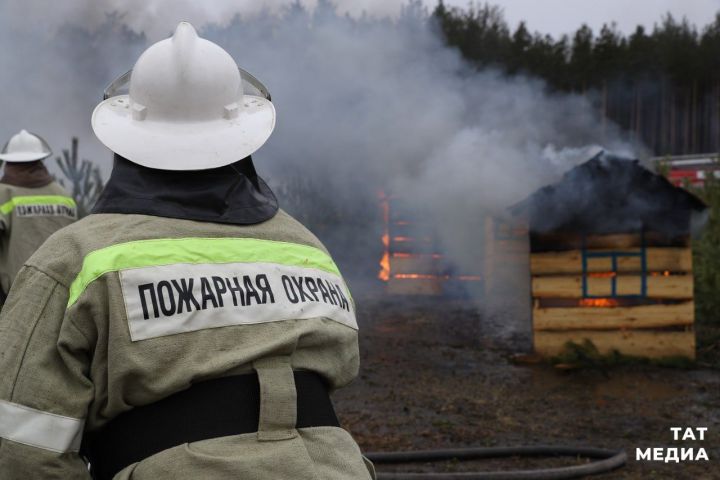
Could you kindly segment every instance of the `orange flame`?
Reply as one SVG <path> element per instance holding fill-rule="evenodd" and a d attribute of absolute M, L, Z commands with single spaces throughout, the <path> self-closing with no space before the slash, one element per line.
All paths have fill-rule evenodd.
<path fill-rule="evenodd" d="M 393 258 L 427 258 L 438 259 L 443 258 L 443 255 L 435 253 L 431 254 L 416 254 L 404 252 L 393 252 L 392 255 Z"/>
<path fill-rule="evenodd" d="M 379 195 L 384 225 L 383 235 L 382 235 L 381 239 L 383 246 L 383 254 L 379 263 L 381 268 L 378 274 L 378 278 L 383 281 L 388 281 L 390 278 L 390 251 L 389 253 L 390 240 L 388 227 L 389 217 L 389 204 L 388 197 L 381 191 Z"/>
<path fill-rule="evenodd" d="M 620 304 L 617 299 L 607 298 L 587 298 L 579 300 L 579 305 L 582 307 L 599 307 L 603 308 L 616 307 Z"/>
<path fill-rule="evenodd" d="M 651 275 L 654 276 L 662 276 L 669 277 L 671 274 L 671 272 L 666 270 L 667 271 L 659 272 L 652 272 Z"/>
<path fill-rule="evenodd" d="M 388 281 L 390 278 L 390 264 L 389 255 L 386 251 L 382 257 L 379 263 L 382 268 L 378 274 L 378 278 L 383 281 Z"/>
<path fill-rule="evenodd" d="M 481 276 L 475 275 L 463 275 L 455 277 L 452 277 L 449 275 L 421 274 L 402 273 L 404 274 L 393 274 L 391 278 L 398 279 L 417 279 L 432 280 L 430 279 L 439 280 L 449 280 L 453 279 L 461 281 L 477 281 L 481 280 Z"/>
<path fill-rule="evenodd" d="M 600 278 L 612 278 L 617 276 L 617 272 L 591 272 L 593 273 L 588 273 L 587 277 Z"/>
<path fill-rule="evenodd" d="M 392 238 L 393 242 L 399 242 L 397 243 L 406 242 L 419 242 L 428 243 L 432 242 L 432 238 L 426 236 L 418 237 L 404 236 L 395 236 Z"/>
<path fill-rule="evenodd" d="M 449 276 L 445 275 L 421 274 L 394 274 L 392 278 L 401 279 L 434 279 L 445 280 L 449 279 Z"/>

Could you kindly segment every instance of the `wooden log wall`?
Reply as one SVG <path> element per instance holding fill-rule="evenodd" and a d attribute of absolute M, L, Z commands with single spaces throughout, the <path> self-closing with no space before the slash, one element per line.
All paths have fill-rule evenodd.
<path fill-rule="evenodd" d="M 654 358 L 680 356 L 694 359 L 695 352 L 692 253 L 688 242 L 680 242 L 681 246 L 650 246 L 645 249 L 645 274 L 642 270 L 641 256 L 617 256 L 614 271 L 611 258 L 606 256 L 586 258 L 586 272 L 583 274 L 583 250 L 546 251 L 551 241 L 546 237 L 540 241 L 544 249 L 530 254 L 531 287 L 533 302 L 533 339 L 536 352 L 546 356 L 554 356 L 562 353 L 568 341 L 580 344 L 589 339 L 604 355 L 616 350 L 623 354 Z M 587 252 L 606 255 L 612 252 L 642 253 L 634 235 L 614 235 L 596 239 Z M 583 281 L 585 279 L 588 298 L 584 300 Z M 641 295 L 643 274 L 645 278 L 645 295 Z M 614 280 L 616 296 L 611 294 Z M 572 247 L 572 242 L 564 244 Z"/>
<path fill-rule="evenodd" d="M 523 219 L 503 219 L 495 217 L 487 217 L 485 223 L 485 247 L 484 262 L 485 294 L 488 298 L 502 296 L 512 297 L 517 304 L 517 298 L 522 298 L 523 293 L 530 293 L 527 277 L 527 271 L 529 267 L 529 248 L 527 224 Z M 520 284 L 524 278 L 524 284 Z"/>
<path fill-rule="evenodd" d="M 483 317 L 487 319 L 500 318 L 513 325 L 514 332 L 527 344 L 522 348 L 530 350 L 532 338 L 532 309 L 530 279 L 528 274 L 530 267 L 530 248 L 527 221 L 522 219 L 489 217 L 485 219 L 484 285 Z"/>

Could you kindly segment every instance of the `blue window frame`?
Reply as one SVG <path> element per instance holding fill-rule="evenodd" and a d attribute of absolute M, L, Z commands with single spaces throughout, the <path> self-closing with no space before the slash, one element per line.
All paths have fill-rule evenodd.
<path fill-rule="evenodd" d="M 584 298 L 607 298 L 607 295 L 592 295 L 588 290 L 588 277 L 592 275 L 588 270 L 588 263 L 589 259 L 598 258 L 609 258 L 611 262 L 611 271 L 614 275 L 610 276 L 611 288 L 611 298 L 642 298 L 647 296 L 647 264 L 645 240 L 643 231 L 641 234 L 641 244 L 640 251 L 621 251 L 623 250 L 604 252 L 588 251 L 586 247 L 585 237 L 583 237 L 582 256 L 582 290 Z M 617 293 L 617 288 L 618 258 L 622 257 L 636 257 L 640 259 L 640 277 L 641 281 L 640 290 L 637 294 L 625 294 L 621 295 Z"/>

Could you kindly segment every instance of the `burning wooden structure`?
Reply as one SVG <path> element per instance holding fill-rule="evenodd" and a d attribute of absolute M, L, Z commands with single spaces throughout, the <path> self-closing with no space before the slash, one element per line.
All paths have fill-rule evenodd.
<path fill-rule="evenodd" d="M 547 356 L 559 355 L 570 341 L 581 345 L 589 339 L 603 355 L 616 351 L 628 355 L 653 358 L 668 357 L 695 357 L 692 253 L 690 239 L 693 223 L 706 208 L 699 199 L 646 169 L 637 162 L 602 153 L 567 173 L 559 183 L 539 190 L 512 210 L 527 220 L 529 227 L 533 338 L 535 352 Z"/>
<path fill-rule="evenodd" d="M 461 271 L 450 263 L 443 252 L 435 235 L 435 226 L 410 213 L 413 209 L 403 206 L 403 198 L 380 193 L 379 198 L 383 224 L 382 242 L 383 248 L 378 278 L 386 283 L 386 293 L 398 295 L 440 295 L 462 291 L 463 287 L 458 284 L 477 284 L 482 278 L 478 273 Z"/>

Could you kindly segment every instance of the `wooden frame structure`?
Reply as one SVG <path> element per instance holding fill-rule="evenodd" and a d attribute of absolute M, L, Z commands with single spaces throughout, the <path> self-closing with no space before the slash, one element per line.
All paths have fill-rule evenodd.
<path fill-rule="evenodd" d="M 456 267 L 449 262 L 437 238 L 436 227 L 413 211 L 401 198 L 380 194 L 380 204 L 383 220 L 382 242 L 384 247 L 380 263 L 381 269 L 378 277 L 386 283 L 386 292 L 391 295 L 430 296 L 448 295 L 453 296 L 462 295 L 482 284 L 482 277 L 479 273 L 479 266 L 475 267 L 471 261 L 461 267 Z"/>
<path fill-rule="evenodd" d="M 602 355 L 617 352 L 626 355 L 653 358 L 676 357 L 695 358 L 693 274 L 691 242 L 692 220 L 695 213 L 702 213 L 707 207 L 696 197 L 643 167 L 636 161 L 612 156 L 603 152 L 566 173 L 559 183 L 541 189 L 511 209 L 514 221 L 526 223 L 529 233 L 529 268 L 531 283 L 533 343 L 536 353 L 550 357 L 563 354 L 569 342 L 582 345 L 589 340 Z"/>

